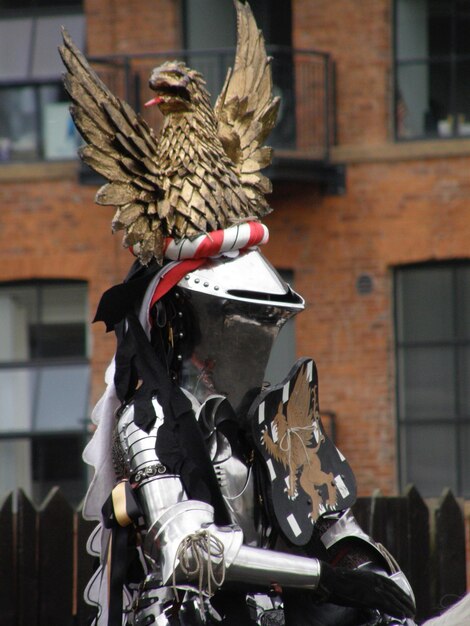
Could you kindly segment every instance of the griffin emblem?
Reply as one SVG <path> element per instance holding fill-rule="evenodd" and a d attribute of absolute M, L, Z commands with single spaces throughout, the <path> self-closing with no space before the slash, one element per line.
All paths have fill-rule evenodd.
<path fill-rule="evenodd" d="M 318 398 L 318 379 L 314 362 L 309 359 L 301 359 L 294 366 L 286 379 L 279 385 L 274 386 L 261 394 L 251 407 L 250 414 L 258 449 L 262 456 L 271 482 L 270 488 L 276 519 L 287 538 L 297 545 L 305 545 L 311 537 L 315 521 L 323 514 L 345 508 L 354 504 L 356 489 L 352 470 L 324 431 L 320 416 Z"/>
<path fill-rule="evenodd" d="M 75 124 L 87 144 L 78 151 L 81 159 L 110 182 L 98 190 L 95 200 L 100 205 L 115 205 L 117 209 L 112 224 L 113 231 L 125 230 L 123 245 L 133 247 L 141 262 L 146 265 L 154 258 L 161 263 L 166 238 L 190 238 L 239 223 L 260 218 L 271 211 L 265 197 L 271 190 L 271 182 L 260 172 L 272 161 L 272 149 L 263 145 L 276 121 L 280 100 L 272 95 L 271 69 L 262 34 L 258 29 L 248 4 L 235 0 L 238 38 L 234 67 L 228 71 L 224 86 L 213 109 L 202 75 L 177 61 L 167 62 L 152 71 L 148 85 L 156 94 L 145 106 L 157 105 L 164 116 L 164 123 L 158 136 L 128 104 L 114 95 L 100 79 L 65 31 L 60 52 L 66 68 L 64 83 L 73 103 L 70 109 Z"/>
<path fill-rule="evenodd" d="M 279 403 L 278 409 L 273 421 L 273 429 L 277 434 L 277 442 L 273 441 L 266 428 L 263 433 L 263 443 L 269 454 L 289 470 L 288 484 L 286 490 L 290 499 L 298 497 L 297 482 L 310 497 L 312 505 L 309 515 L 313 520 L 317 519 L 321 511 L 321 506 L 332 507 L 336 504 L 337 494 L 337 489 L 333 473 L 322 471 L 320 460 L 317 453 L 321 445 L 325 440 L 325 436 L 320 429 L 320 419 L 317 400 L 317 387 L 311 388 L 305 375 L 305 365 L 296 379 L 292 393 L 286 404 L 286 415 L 283 411 L 283 401 Z M 327 496 L 322 498 L 320 489 L 326 488 Z M 317 442 L 312 448 L 313 439 Z"/>

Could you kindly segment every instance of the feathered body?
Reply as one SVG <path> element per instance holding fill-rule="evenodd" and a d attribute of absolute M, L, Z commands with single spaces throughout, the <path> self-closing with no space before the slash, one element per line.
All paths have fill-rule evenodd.
<path fill-rule="evenodd" d="M 256 209 L 251 203 L 243 188 L 235 165 L 227 155 L 217 133 L 218 125 L 202 78 L 197 72 L 184 68 L 197 88 L 192 99 L 195 108 L 190 112 L 168 113 L 158 141 L 159 146 L 158 165 L 160 169 L 163 189 L 166 193 L 164 199 L 159 203 L 160 214 L 166 217 L 167 228 L 180 236 L 192 236 L 200 233 L 201 229 L 209 231 L 230 226 L 234 214 L 243 219 L 256 214 Z M 197 214 L 198 226 L 194 224 L 193 213 Z"/>
<path fill-rule="evenodd" d="M 97 192 L 96 203 L 118 207 L 113 222 L 113 230 L 125 230 L 124 245 L 133 246 L 142 263 L 146 264 L 153 258 L 162 261 L 166 237 L 189 238 L 247 220 L 260 218 L 270 211 L 265 195 L 271 191 L 271 183 L 260 171 L 272 161 L 272 150 L 262 145 L 275 124 L 280 100 L 272 95 L 271 70 L 262 35 L 257 27 L 248 4 L 234 0 L 237 12 L 238 40 L 234 69 L 229 71 L 222 91 L 213 109 L 201 74 L 176 61 L 163 64 L 152 72 L 148 85 L 157 94 L 147 105 L 157 104 L 166 119 L 158 137 L 129 105 L 112 94 L 96 74 L 64 31 L 64 45 L 59 49 L 67 70 L 63 82 L 73 101 L 71 114 L 87 145 L 79 151 L 81 159 L 110 181 Z"/>

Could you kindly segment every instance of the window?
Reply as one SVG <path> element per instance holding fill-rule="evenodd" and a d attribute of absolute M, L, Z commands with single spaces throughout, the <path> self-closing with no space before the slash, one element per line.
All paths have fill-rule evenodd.
<path fill-rule="evenodd" d="M 424 496 L 438 496 L 444 487 L 450 487 L 455 493 L 468 497 L 470 491 L 470 262 L 402 267 L 395 273 L 398 420 L 401 484 L 414 483 Z"/>
<path fill-rule="evenodd" d="M 57 49 L 61 38 L 61 25 L 65 26 L 77 44 L 82 48 L 84 40 L 84 18 L 81 12 L 81 1 L 74 0 L 58 3 L 51 0 L 25 0 L 18 2 L 3 2 L 0 11 L 0 162 L 29 161 L 40 159 L 51 160 L 75 157 L 78 137 L 68 111 L 69 102 L 61 83 L 63 68 Z"/>
<path fill-rule="evenodd" d="M 470 137 L 470 85 L 467 77 L 470 72 L 470 0 L 396 0 L 395 38 L 396 70 L 395 117 L 397 139 Z"/>
<path fill-rule="evenodd" d="M 0 496 L 19 486 L 40 502 L 52 485 L 60 484 L 70 498 L 77 501 L 83 495 L 84 471 L 81 465 L 79 450 L 83 447 L 88 411 L 89 379 L 87 324 L 87 285 L 80 282 L 37 281 L 0 285 L 0 396 L 2 400 L 0 410 Z"/>

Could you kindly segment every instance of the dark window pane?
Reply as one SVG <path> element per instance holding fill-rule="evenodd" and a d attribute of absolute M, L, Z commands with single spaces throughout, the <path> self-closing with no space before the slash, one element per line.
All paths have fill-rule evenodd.
<path fill-rule="evenodd" d="M 432 62 L 429 65 L 429 104 L 428 108 L 430 120 L 436 121 L 436 125 L 438 136 L 443 137 L 450 137 L 454 132 L 454 121 L 453 117 L 454 113 L 452 106 L 452 85 L 451 80 L 452 72 L 451 63 L 448 61 Z"/>
<path fill-rule="evenodd" d="M 436 348 L 425 347 L 421 348 L 403 348 L 399 350 L 400 402 L 400 413 L 403 417 L 415 419 L 444 418 L 453 418 L 455 414 L 455 380 L 454 353 L 452 348 Z"/>
<path fill-rule="evenodd" d="M 453 41 L 452 36 L 452 3 L 447 0 L 428 0 L 428 33 L 429 51 L 430 55 L 447 55 L 451 54 Z"/>
<path fill-rule="evenodd" d="M 463 493 L 461 495 L 466 498 L 470 498 L 470 422 L 467 422 L 467 424 L 461 428 L 461 436 L 460 438 L 462 466 L 461 474 L 463 483 L 462 488 Z"/>
<path fill-rule="evenodd" d="M 0 10 L 7 10 L 24 11 L 34 9 L 48 9 L 57 7 L 58 8 L 68 7 L 81 8 L 83 4 L 83 0 L 0 0 Z"/>
<path fill-rule="evenodd" d="M 72 7 L 81 8 L 83 4 L 83 0 L 31 0 L 38 8 L 68 7 Z M 27 2 L 30 0 L 26 0 Z"/>
<path fill-rule="evenodd" d="M 455 13 L 456 17 L 455 22 L 455 45 L 457 54 L 470 54 L 470 2 L 467 0 L 456 0 L 455 5 Z"/>
<path fill-rule="evenodd" d="M 456 63 L 456 104 L 455 102 L 457 117 L 457 132 L 459 136 L 470 136 L 470 85 L 467 77 L 470 75 L 470 61 L 460 61 Z M 470 41 L 470 32 L 468 35 Z"/>
<path fill-rule="evenodd" d="M 35 359 L 73 357 L 86 357 L 86 328 L 84 324 L 80 323 L 69 323 L 67 324 L 40 324 L 30 327 L 30 336 L 31 358 Z"/>
<path fill-rule="evenodd" d="M 34 4 L 35 0 L 0 0 L 0 9 L 3 10 L 10 9 L 14 9 L 18 10 L 27 9 L 31 8 Z"/>
<path fill-rule="evenodd" d="M 459 360 L 460 373 L 459 380 L 460 402 L 460 414 L 470 420 L 470 347 L 461 348 L 459 354 L 460 359 Z"/>
<path fill-rule="evenodd" d="M 426 268 L 408 269 L 398 272 L 398 298 L 397 325 L 399 341 L 426 341 L 447 340 L 453 338 L 454 330 L 452 307 L 453 298 L 452 285 L 452 268 L 435 267 L 437 268 Z"/>
<path fill-rule="evenodd" d="M 456 440 L 454 429 L 443 426 L 430 426 L 408 426 L 401 429 L 402 471 L 406 483 L 412 483 L 416 485 L 422 496 L 427 497 L 439 495 L 445 487 L 450 487 L 455 493 L 457 489 L 456 464 Z"/>
<path fill-rule="evenodd" d="M 470 339 L 470 267 L 460 267 L 457 273 L 457 285 L 459 297 L 459 312 L 458 335 L 463 338 Z"/>

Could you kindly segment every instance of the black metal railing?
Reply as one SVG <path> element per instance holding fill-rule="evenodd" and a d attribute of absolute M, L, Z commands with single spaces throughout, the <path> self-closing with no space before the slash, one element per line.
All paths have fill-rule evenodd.
<path fill-rule="evenodd" d="M 275 94 L 281 96 L 281 105 L 277 125 L 267 142 L 279 151 L 291 152 L 305 158 L 323 161 L 328 160 L 329 150 L 335 135 L 333 89 L 334 76 L 332 60 L 328 54 L 311 50 L 295 50 L 291 48 L 275 46 L 267 49 L 272 58 L 273 87 Z M 147 85 L 151 70 L 165 61 L 175 59 L 183 61 L 203 74 L 214 102 L 222 87 L 229 67 L 233 65 L 235 51 L 231 49 L 205 50 L 182 50 L 155 54 L 121 55 L 91 58 L 92 62 L 98 73 L 113 91 L 125 99 L 137 110 L 143 114 L 152 127 L 158 128 L 162 118 L 157 109 L 142 110 L 142 105 L 151 95 Z"/>

